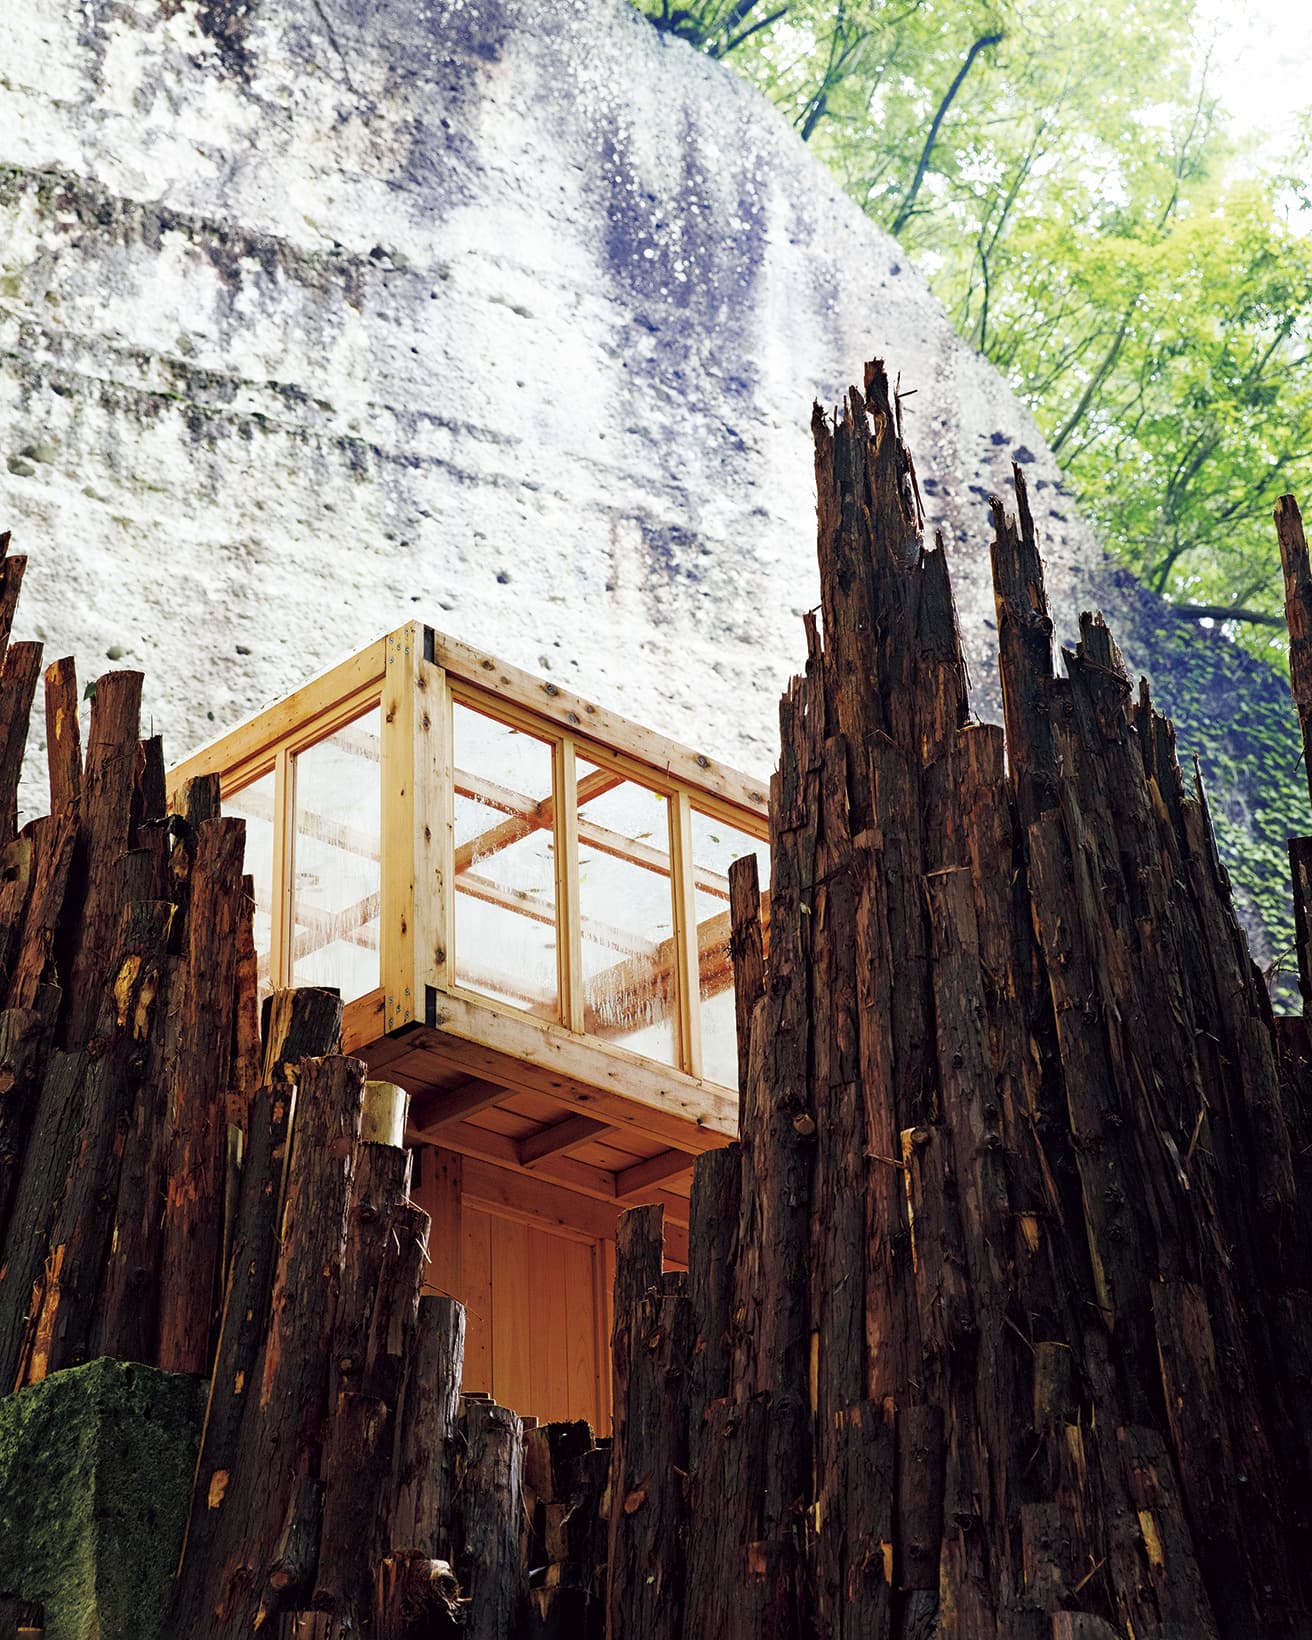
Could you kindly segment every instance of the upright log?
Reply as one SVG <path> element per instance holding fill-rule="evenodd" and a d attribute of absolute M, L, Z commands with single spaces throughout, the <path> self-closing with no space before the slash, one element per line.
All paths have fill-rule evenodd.
<path fill-rule="evenodd" d="M 50 1038 L 53 1021 L 37 1009 L 7 1009 L 0 1012 L 0 1247 L 3 1247 L 10 1209 L 33 1124 L 40 1083 L 40 1075 Z"/>
<path fill-rule="evenodd" d="M 1286 592 L 1285 614 L 1289 635 L 1289 661 L 1291 689 L 1303 739 L 1305 777 L 1312 792 L 1312 572 L 1300 509 L 1293 495 L 1284 495 L 1277 502 L 1274 517 Z"/>
<path fill-rule="evenodd" d="M 51 812 L 56 815 L 80 800 L 82 780 L 82 763 L 76 666 L 72 657 L 65 657 L 47 667 L 44 678 L 47 756 Z"/>
<path fill-rule="evenodd" d="M 7 845 L 17 834 L 17 797 L 27 739 L 31 706 L 40 672 L 42 645 L 35 643 L 15 643 L 8 646 L 0 663 L 0 845 Z"/>
<path fill-rule="evenodd" d="M 455 1486 L 455 1443 L 463 1362 L 465 1323 L 464 1308 L 451 1298 L 428 1295 L 420 1298 L 414 1342 L 398 1415 L 395 1466 L 396 1493 L 391 1518 L 392 1549 L 417 1552 L 427 1560 L 450 1560 Z"/>
<path fill-rule="evenodd" d="M 389 1548 L 395 1422 L 405 1360 L 412 1345 L 427 1241 L 428 1216 L 407 1201 L 411 1159 L 409 1150 L 386 1144 L 360 1144 L 330 1374 L 330 1416 L 324 1451 L 325 1502 L 314 1607 L 364 1621 L 372 1598 L 374 1568 Z"/>
<path fill-rule="evenodd" d="M 17 1370 L 17 1385 L 39 1382 L 48 1372 L 85 1361 L 98 1328 L 101 1289 L 119 1183 L 124 1138 L 137 1087 L 144 1070 L 174 908 L 165 902 L 145 901 L 127 906 L 98 1026 L 99 1052 L 80 1055 L 81 1071 L 77 1081 L 78 1130 L 48 1234 L 46 1255 L 34 1288 Z"/>
<path fill-rule="evenodd" d="M 224 1153 L 233 1046 L 238 929 L 247 913 L 243 874 L 245 822 L 215 817 L 199 826 L 190 883 L 185 959 L 174 994 L 177 1041 L 168 1087 L 165 1231 L 161 1255 L 159 1364 L 167 1371 L 206 1372 L 215 1320 L 222 1207 Z"/>
<path fill-rule="evenodd" d="M 11 532 L 7 530 L 0 532 L 0 656 L 8 645 L 16 608 L 27 563 L 26 557 L 18 554 L 10 556 Z"/>
<path fill-rule="evenodd" d="M 469 1398 L 464 1404 L 464 1453 L 460 1468 L 458 1509 L 462 1525 L 464 1583 L 470 1598 L 465 1631 L 470 1640 L 502 1640 L 516 1631 L 526 1591 L 520 1545 L 522 1529 L 522 1432 L 518 1415 L 489 1401 Z"/>
<path fill-rule="evenodd" d="M 64 982 L 66 997 L 62 1020 L 63 1043 L 70 1047 L 86 1040 L 91 1033 L 99 1003 L 99 990 L 104 952 L 114 938 L 121 907 L 118 861 L 130 842 L 142 674 L 124 670 L 107 674 L 97 682 L 92 702 L 80 806 L 80 825 L 74 865 L 74 889 L 81 901 L 81 915 L 73 929 Z"/>
<path fill-rule="evenodd" d="M 29 823 L 17 847 L 26 849 L 26 892 L 23 899 L 21 922 L 12 945 L 13 954 L 8 966 L 7 1007 L 28 1008 L 36 1007 L 41 990 L 54 988 L 56 937 L 68 893 L 78 831 L 78 809 L 71 804 L 55 814 Z"/>
<path fill-rule="evenodd" d="M 317 1530 L 308 1527 L 322 1497 L 318 1482 L 326 1426 L 329 1371 L 363 1097 L 364 1066 L 354 1059 L 330 1058 L 301 1061 L 297 1085 L 297 1106 L 269 1328 L 231 1471 L 218 1491 L 220 1499 L 230 1486 L 239 1508 L 226 1510 L 204 1550 L 188 1554 L 181 1568 L 172 1622 L 177 1632 L 217 1640 L 270 1624 L 309 1587 L 310 1563 L 287 1557 L 285 1545 L 304 1535 L 317 1543 Z"/>
<path fill-rule="evenodd" d="M 704 1153 L 695 1164 L 690 1206 L 688 1291 L 689 1319 L 695 1339 L 687 1386 L 689 1462 L 694 1462 L 700 1447 L 707 1412 L 712 1402 L 729 1394 L 731 1385 L 735 1245 L 723 1232 L 723 1226 L 737 1226 L 742 1166 L 736 1146 Z"/>
<path fill-rule="evenodd" d="M 386 1557 L 377 1569 L 372 1610 L 371 1640 L 456 1640 L 463 1628 L 464 1609 L 459 1594 L 459 1586 L 448 1561 L 426 1557 L 415 1550 Z"/>
<path fill-rule="evenodd" d="M 244 1417 L 250 1405 L 267 1328 L 284 1202 L 289 1142 L 301 1063 L 332 1053 L 339 1045 L 342 1005 L 335 992 L 306 988 L 273 994 L 267 1008 L 262 1085 L 251 1102 L 240 1190 L 233 1229 L 220 1332 L 210 1378 L 210 1387 L 181 1561 L 181 1586 L 189 1599 L 197 1599 L 199 1583 L 213 1567 L 214 1547 L 224 1521 L 245 1506 L 240 1491 L 231 1487 Z"/>

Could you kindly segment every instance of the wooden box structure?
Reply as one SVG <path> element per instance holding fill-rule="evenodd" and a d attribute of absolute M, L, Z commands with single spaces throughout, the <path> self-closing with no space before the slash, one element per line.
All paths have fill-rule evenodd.
<path fill-rule="evenodd" d="M 733 1138 L 737 1126 L 736 1049 L 727 870 L 735 856 L 756 851 L 766 881 L 767 793 L 761 783 L 415 622 L 391 633 L 204 748 L 171 771 L 171 790 L 200 774 L 219 774 L 225 812 L 245 818 L 263 988 L 310 984 L 339 987 L 345 1003 L 344 1047 L 410 1094 L 410 1136 L 418 1147 L 416 1196 L 433 1217 L 429 1286 L 460 1298 L 467 1307 L 466 1385 L 539 1417 L 609 1422 L 609 1314 L 616 1215 L 631 1204 L 663 1203 L 671 1255 L 686 1246 L 690 1168 L 697 1153 Z"/>

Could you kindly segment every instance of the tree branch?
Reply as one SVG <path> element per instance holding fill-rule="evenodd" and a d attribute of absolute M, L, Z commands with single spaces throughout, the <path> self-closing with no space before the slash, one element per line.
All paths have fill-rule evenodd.
<path fill-rule="evenodd" d="M 1118 329 L 1108 350 L 1090 378 L 1073 412 L 1050 443 L 1050 448 L 1054 456 L 1058 453 L 1084 417 L 1107 376 L 1116 363 L 1127 335 L 1135 303 L 1131 302 L 1125 311 Z"/>
<path fill-rule="evenodd" d="M 727 39 L 723 46 L 713 50 L 711 55 L 721 60 L 755 34 L 771 25 L 787 14 L 790 5 L 785 4 L 780 6 L 773 12 L 743 28 L 736 34 Z"/>
<path fill-rule="evenodd" d="M 939 105 L 930 126 L 912 183 L 902 205 L 890 225 L 890 231 L 895 235 L 899 233 L 914 212 L 915 202 L 927 171 L 938 138 L 940 127 L 977 57 L 985 49 L 1001 42 L 1004 33 L 997 31 L 977 38 L 971 46 L 964 61 Z"/>
<path fill-rule="evenodd" d="M 1284 616 L 1239 606 L 1224 605 L 1175 603 L 1170 606 L 1176 612 L 1184 616 L 1212 618 L 1223 621 L 1230 620 L 1282 629 L 1287 625 Z"/>

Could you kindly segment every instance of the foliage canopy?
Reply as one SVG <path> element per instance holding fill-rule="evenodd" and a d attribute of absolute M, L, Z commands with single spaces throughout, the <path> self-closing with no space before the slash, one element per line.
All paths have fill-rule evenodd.
<path fill-rule="evenodd" d="M 1279 560 L 1271 545 L 1270 508 L 1285 489 L 1312 493 L 1312 218 L 1291 154 L 1287 175 L 1236 150 L 1215 94 L 1216 74 L 1190 0 L 968 0 L 633 0 L 657 27 L 733 64 L 775 101 L 826 160 L 864 211 L 902 239 L 965 335 L 1006 375 L 1028 404 L 1108 544 L 1142 579 L 1190 613 L 1226 623 L 1240 641 L 1274 659 L 1284 655 Z"/>

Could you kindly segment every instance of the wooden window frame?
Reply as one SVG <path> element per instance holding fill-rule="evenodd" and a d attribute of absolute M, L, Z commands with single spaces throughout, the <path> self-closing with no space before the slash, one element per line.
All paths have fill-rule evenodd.
<path fill-rule="evenodd" d="M 224 799 L 274 773 L 270 981 L 277 988 L 291 983 L 296 757 L 375 707 L 380 710 L 380 989 L 349 1004 L 363 1030 L 377 1026 L 381 1035 L 433 1021 L 436 999 L 445 996 L 517 1021 L 566 1031 L 603 1052 L 676 1072 L 709 1090 L 727 1091 L 702 1079 L 699 949 L 691 817 L 694 810 L 768 842 L 767 796 L 750 778 L 415 621 L 386 635 L 182 761 L 169 775 L 172 791 L 197 775 L 219 773 Z M 454 708 L 457 703 L 532 736 L 551 748 L 559 1019 L 544 1022 L 508 1003 L 460 988 L 455 967 Z M 671 1068 L 584 1030 L 577 759 L 665 797 L 668 811 L 677 1064 Z"/>

